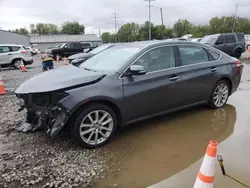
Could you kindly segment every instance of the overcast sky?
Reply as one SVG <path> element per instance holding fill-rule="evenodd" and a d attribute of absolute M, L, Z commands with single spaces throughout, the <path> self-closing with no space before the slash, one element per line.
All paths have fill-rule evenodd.
<path fill-rule="evenodd" d="M 140 24 L 148 20 L 148 8 L 146 7 L 147 3 L 142 0 L 0 0 L 0 28 L 8 30 L 23 27 L 29 29 L 29 24 L 34 23 L 53 23 L 59 25 L 65 21 L 78 21 L 86 26 L 85 33 L 98 33 L 98 28 L 100 28 L 102 32 L 107 31 L 114 32 L 114 20 L 111 18 L 114 11 L 118 12 L 118 27 L 125 23 L 134 21 Z M 186 19 L 195 24 L 200 24 L 207 23 L 210 18 L 214 16 L 229 16 L 235 13 L 236 3 L 238 6 L 238 16 L 246 17 L 250 17 L 250 0 L 157 0 L 152 3 L 152 22 L 155 24 L 161 24 L 160 13 L 160 6 L 163 10 L 164 24 L 171 27 L 177 19 Z"/>

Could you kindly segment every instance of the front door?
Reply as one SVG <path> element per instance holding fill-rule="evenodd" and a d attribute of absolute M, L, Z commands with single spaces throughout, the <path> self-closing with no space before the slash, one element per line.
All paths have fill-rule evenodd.
<path fill-rule="evenodd" d="M 150 50 L 145 53 L 135 61 L 133 65 L 140 65 L 144 66 L 147 71 L 145 75 L 132 76 L 128 77 L 123 77 L 124 103 L 124 110 L 129 113 L 126 113 L 125 121 L 128 121 L 143 117 L 167 110 L 172 108 L 178 104 L 179 100 L 182 96 L 180 95 L 182 88 L 178 88 L 179 73 L 178 75 L 179 69 L 176 65 L 175 51 L 173 46 L 161 46 Z"/>
<path fill-rule="evenodd" d="M 234 34 L 229 34 L 225 36 L 225 52 L 230 55 L 233 55 L 235 49 L 237 44 L 236 43 L 236 39 Z"/>

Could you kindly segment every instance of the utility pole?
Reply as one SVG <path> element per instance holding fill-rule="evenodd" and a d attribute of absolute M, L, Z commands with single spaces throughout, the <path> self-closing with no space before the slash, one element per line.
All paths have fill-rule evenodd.
<path fill-rule="evenodd" d="M 116 44 L 118 42 L 117 31 L 117 17 L 118 19 L 117 14 L 114 10 L 114 12 L 112 18 L 114 19 L 115 29 L 115 38 Z"/>
<path fill-rule="evenodd" d="M 236 22 L 237 15 L 238 9 L 238 5 L 236 5 L 236 10 L 234 20 L 232 31 L 233 32 L 235 32 Z"/>
<path fill-rule="evenodd" d="M 101 32 L 99 27 L 99 38 L 101 38 Z"/>
<path fill-rule="evenodd" d="M 148 2 L 149 14 L 149 40 L 151 40 L 151 6 L 152 8 L 151 2 L 156 1 L 154 0 L 143 0 L 147 2 Z"/>
<path fill-rule="evenodd" d="M 161 39 L 164 39 L 164 26 L 163 28 L 164 24 L 163 17 L 162 8 L 160 8 L 161 17 L 162 29 L 162 36 L 163 38 Z"/>

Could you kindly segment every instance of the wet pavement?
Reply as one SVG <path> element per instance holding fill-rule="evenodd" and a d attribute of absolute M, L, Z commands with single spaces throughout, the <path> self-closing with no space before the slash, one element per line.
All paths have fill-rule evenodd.
<path fill-rule="evenodd" d="M 197 161 L 198 164 L 191 179 L 195 181 L 200 165 L 199 160 L 204 156 L 206 148 L 210 140 L 216 140 L 221 143 L 219 151 L 223 153 L 225 147 L 228 151 L 223 156 L 228 162 L 235 169 L 234 174 L 239 174 L 243 181 L 249 181 L 250 173 L 249 157 L 250 153 L 246 153 L 238 157 L 237 153 L 244 153 L 246 148 L 250 146 L 250 121 L 249 117 L 250 105 L 250 61 L 244 61 L 245 68 L 241 84 L 238 91 L 231 96 L 226 106 L 220 109 L 214 110 L 202 107 L 191 109 L 143 122 L 131 125 L 117 134 L 110 144 L 104 147 L 112 152 L 114 156 L 113 160 L 120 165 L 118 171 L 109 173 L 105 179 L 98 182 L 95 187 L 99 188 L 106 187 L 111 187 L 116 184 L 119 187 L 146 187 L 169 177 L 181 171 Z M 190 180 L 190 185 L 184 184 L 181 185 L 177 183 L 175 178 L 174 184 L 163 184 L 163 187 L 183 187 L 192 187 L 194 182 Z M 237 184 L 226 184 L 217 180 L 218 187 L 236 187 Z M 245 169 L 245 173 L 241 173 L 241 168 Z M 222 141 L 230 143 L 225 145 Z M 241 162 L 236 161 L 236 156 Z M 235 151 L 230 149 L 234 146 Z M 185 176 L 184 179 L 191 180 Z M 179 182 L 183 181 L 178 178 Z M 220 169 L 217 169 L 218 173 Z M 153 187 L 158 188 L 158 186 Z"/>

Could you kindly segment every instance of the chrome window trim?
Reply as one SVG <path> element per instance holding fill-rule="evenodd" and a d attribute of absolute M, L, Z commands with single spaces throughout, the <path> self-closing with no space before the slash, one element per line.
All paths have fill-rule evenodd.
<path fill-rule="evenodd" d="M 145 73 L 148 74 L 160 72 L 168 70 L 178 69 L 180 68 L 192 66 L 198 65 L 206 63 L 212 63 L 218 61 L 222 58 L 222 55 L 219 53 L 211 49 L 207 48 L 203 46 L 201 46 L 194 44 L 167 44 L 169 45 L 165 45 L 159 46 L 149 49 L 142 54 L 137 58 L 129 65 L 128 65 L 120 75 L 118 78 L 118 79 L 122 79 L 122 75 L 126 72 L 128 68 L 132 65 L 142 56 L 149 51 L 160 47 L 171 46 L 174 48 L 176 46 L 182 45 L 183 46 L 191 46 L 203 48 L 203 49 L 213 51 L 215 53 L 217 53 L 221 56 L 216 60 L 211 61 L 196 63 L 197 64 L 183 65 L 176 67 L 169 68 L 156 71 L 149 72 Z"/>

